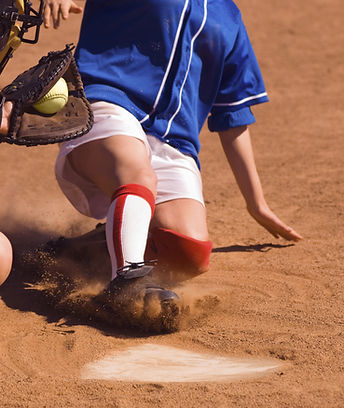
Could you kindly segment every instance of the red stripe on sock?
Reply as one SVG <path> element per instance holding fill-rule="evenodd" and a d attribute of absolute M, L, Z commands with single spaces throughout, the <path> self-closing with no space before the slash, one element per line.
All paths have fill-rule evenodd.
<path fill-rule="evenodd" d="M 155 208 L 155 199 L 153 193 L 147 188 L 141 185 L 135 184 L 126 184 L 119 187 L 114 193 L 112 197 L 112 202 L 116 200 L 116 203 L 114 208 L 113 223 L 113 239 L 114 251 L 116 256 L 117 268 L 124 266 L 124 261 L 122 249 L 122 243 L 121 234 L 123 218 L 123 215 L 126 199 L 128 195 L 135 195 L 140 197 L 147 201 L 151 208 L 151 215 L 153 215 Z"/>
<path fill-rule="evenodd" d="M 122 195 L 122 196 L 117 198 L 114 210 L 113 225 L 113 241 L 117 264 L 117 268 L 124 266 L 124 261 L 123 257 L 122 248 L 121 232 L 123 215 L 124 207 L 126 199 L 126 196 Z"/>
<path fill-rule="evenodd" d="M 149 189 L 142 185 L 136 184 L 126 184 L 121 186 L 120 186 L 114 193 L 112 197 L 112 201 L 123 195 L 135 195 L 141 197 L 146 200 L 149 204 L 151 208 L 152 214 L 153 215 L 155 208 L 155 198 L 153 194 Z"/>

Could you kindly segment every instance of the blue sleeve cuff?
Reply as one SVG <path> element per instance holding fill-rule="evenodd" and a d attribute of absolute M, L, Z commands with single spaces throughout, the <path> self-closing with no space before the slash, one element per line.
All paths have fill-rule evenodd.
<path fill-rule="evenodd" d="M 208 118 L 208 127 L 210 131 L 215 132 L 219 132 L 227 130 L 231 128 L 248 125 L 255 123 L 255 118 L 249 106 L 236 111 L 232 112 L 227 111 L 227 112 L 212 113 Z"/>

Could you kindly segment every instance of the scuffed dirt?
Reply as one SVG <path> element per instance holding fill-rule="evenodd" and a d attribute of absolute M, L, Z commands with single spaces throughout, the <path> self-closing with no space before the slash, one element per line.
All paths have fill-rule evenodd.
<path fill-rule="evenodd" d="M 96 221 L 80 216 L 60 193 L 52 172 L 58 146 L 24 148 L 1 144 L 0 149 L 1 230 L 9 236 L 14 246 L 15 266 L 8 280 L 0 289 L 0 407 L 17 407 L 193 407 L 344 407 L 343 324 L 344 273 L 343 206 L 344 187 L 343 180 L 344 123 L 343 6 L 341 0 L 319 1 L 238 0 L 262 70 L 270 99 L 269 103 L 253 108 L 257 121 L 251 128 L 257 163 L 267 200 L 276 213 L 306 238 L 296 245 L 273 238 L 250 218 L 221 150 L 217 136 L 203 129 L 201 157 L 210 233 L 214 244 L 210 271 L 176 288 L 191 310 L 178 332 L 166 335 L 146 333 L 89 318 L 90 312 L 83 316 L 85 294 L 106 282 L 107 268 L 89 270 L 86 280 L 80 279 L 86 269 L 68 264 L 74 283 L 62 279 L 68 290 L 72 308 L 59 308 L 59 302 L 51 302 L 36 285 L 41 271 L 23 267 L 24 253 L 31 253 L 51 239 L 56 240 L 59 236 L 74 237 L 95 228 Z M 114 351 L 148 342 L 203 353 L 218 353 L 231 357 L 276 358 L 283 363 L 280 370 L 258 379 L 251 378 L 231 383 L 158 383 L 146 384 L 80 379 L 80 371 L 83 366 Z M 72 16 L 59 31 L 43 30 L 39 45 L 22 45 L 0 79 L 1 87 L 25 68 L 34 64 L 51 49 L 63 49 L 65 44 L 77 40 L 80 16 Z M 52 282 L 62 280 L 52 259 L 41 259 Z"/>

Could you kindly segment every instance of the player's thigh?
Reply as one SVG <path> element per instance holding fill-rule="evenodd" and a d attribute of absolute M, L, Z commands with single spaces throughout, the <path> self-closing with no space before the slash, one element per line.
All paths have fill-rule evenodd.
<path fill-rule="evenodd" d="M 154 216 L 151 225 L 151 229 L 156 227 L 170 229 L 174 231 L 198 240 L 206 241 L 209 239 L 206 218 L 206 210 L 203 204 L 196 200 L 181 198 L 160 203 L 156 205 Z"/>
<path fill-rule="evenodd" d="M 156 178 L 150 164 L 150 159 L 145 144 L 140 140 L 134 137 L 123 135 L 117 135 L 102 139 L 94 140 L 79 146 L 74 149 L 68 154 L 68 158 L 74 170 L 81 176 L 97 185 L 106 194 L 111 196 L 114 190 L 121 185 L 131 183 L 140 184 L 145 186 L 155 193 L 156 183 Z"/>

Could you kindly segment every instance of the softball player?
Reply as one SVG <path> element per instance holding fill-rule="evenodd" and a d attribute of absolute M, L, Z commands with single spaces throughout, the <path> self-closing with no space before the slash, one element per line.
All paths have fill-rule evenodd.
<path fill-rule="evenodd" d="M 39 32 L 39 28 L 42 22 L 40 15 L 41 7 L 38 12 L 32 8 L 32 4 L 26 0 L 0 1 L 0 74 L 1 74 L 14 52 L 22 42 L 27 42 L 33 44 L 38 41 Z M 12 268 L 13 255 L 12 246 L 6 235 L 0 232 L 0 285 L 2 285 L 7 278 Z M 13 103 L 5 100 L 4 94 L 1 91 L 0 100 L 0 135 L 8 135 L 10 119 L 13 108 Z M 30 30 L 30 34 L 27 38 L 27 34 Z M 74 11 L 71 7 L 70 12 Z M 32 36 L 32 32 L 36 33 Z M 0 136 L 2 142 L 3 140 Z"/>
<path fill-rule="evenodd" d="M 78 44 L 75 56 L 83 79 L 86 95 L 92 103 L 95 120 L 94 128 L 85 136 L 63 144 L 56 162 L 56 176 L 61 189 L 74 206 L 83 214 L 99 219 L 106 218 L 106 238 L 112 265 L 112 280 L 108 288 L 113 291 L 132 278 L 137 282 L 151 270 L 144 260 L 153 256 L 171 268 L 183 269 L 191 276 L 207 270 L 212 246 L 208 236 L 198 154 L 200 149 L 199 134 L 206 119 L 210 130 L 219 133 L 223 147 L 251 215 L 274 236 L 296 241 L 303 237 L 282 222 L 269 208 L 265 200 L 255 165 L 248 128 L 255 120 L 250 107 L 268 100 L 262 77 L 238 8 L 229 0 L 87 0 Z M 61 15 L 65 20 L 76 5 L 72 0 L 46 0 L 45 25 L 49 27 L 51 19 L 57 28 Z M 145 293 L 157 295 L 161 301 L 174 301 L 179 297 L 171 291 L 145 283 Z"/>

